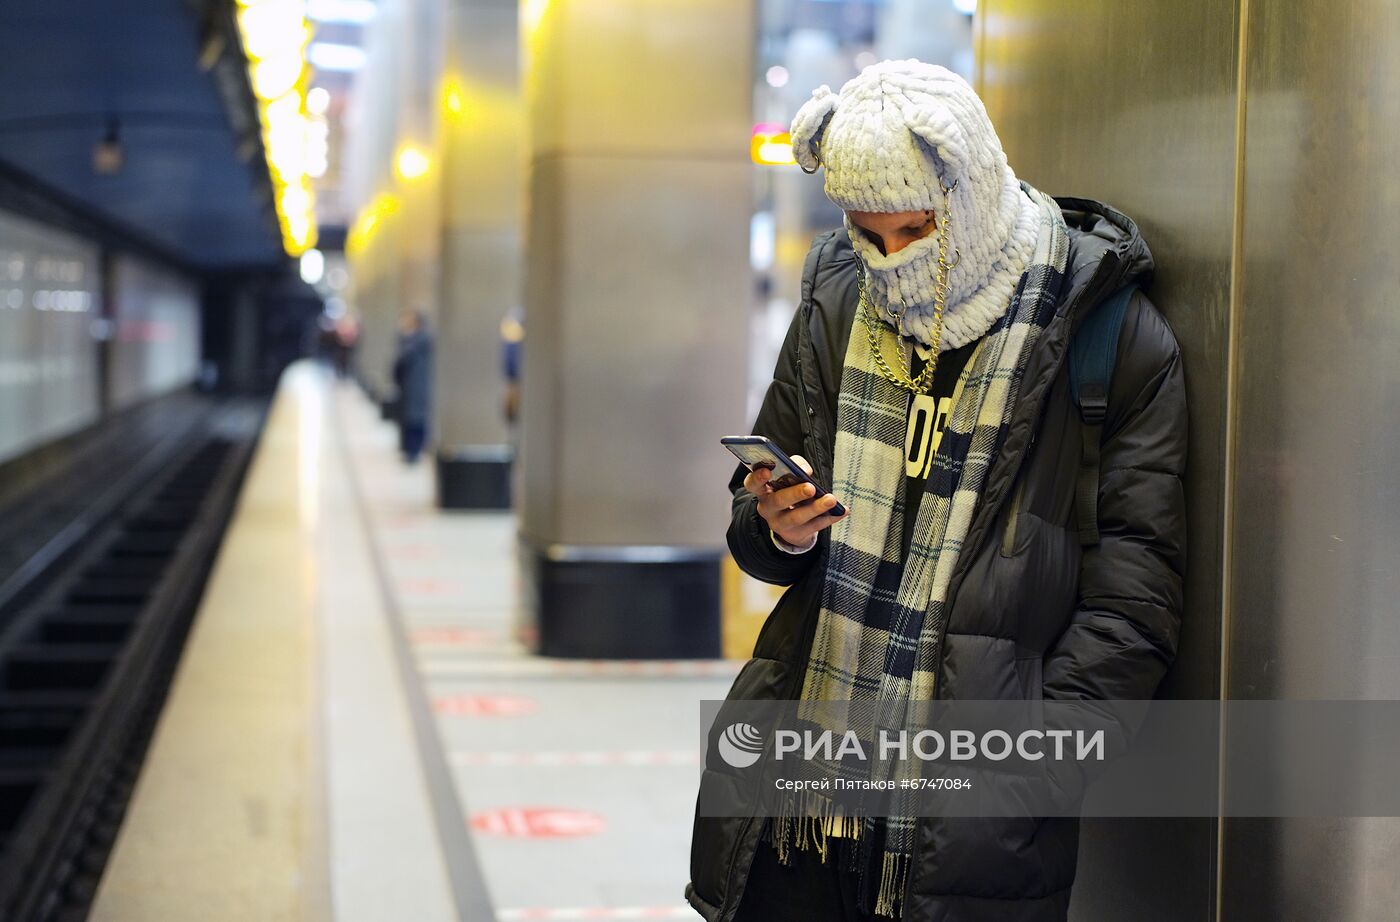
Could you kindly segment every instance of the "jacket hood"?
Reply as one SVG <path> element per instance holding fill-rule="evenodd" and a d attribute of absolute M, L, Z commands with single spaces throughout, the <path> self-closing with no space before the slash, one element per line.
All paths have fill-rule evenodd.
<path fill-rule="evenodd" d="M 1145 285 L 1151 280 L 1155 266 L 1151 252 L 1133 220 L 1104 202 L 1086 198 L 1053 196 L 1060 206 L 1072 240 L 1071 260 L 1068 270 L 1066 304 L 1078 299 L 1073 297 L 1092 286 L 1097 291 L 1089 296 L 1091 304 L 1098 293 L 1106 294 L 1130 283 Z"/>

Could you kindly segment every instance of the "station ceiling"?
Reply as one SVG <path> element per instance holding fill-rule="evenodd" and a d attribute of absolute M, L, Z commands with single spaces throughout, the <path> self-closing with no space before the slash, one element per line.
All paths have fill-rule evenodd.
<path fill-rule="evenodd" d="M 260 152 L 240 147 L 213 72 L 201 69 L 199 5 L 189 0 L 5 0 L 0 3 L 0 160 L 197 267 L 211 269 L 271 263 L 281 259 L 281 245 Z M 121 153 L 121 169 L 104 175 L 94 167 L 94 152 L 114 126 Z"/>

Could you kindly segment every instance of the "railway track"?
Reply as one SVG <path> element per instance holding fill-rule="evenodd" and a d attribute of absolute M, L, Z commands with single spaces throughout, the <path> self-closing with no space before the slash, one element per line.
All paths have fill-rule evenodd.
<path fill-rule="evenodd" d="M 266 408 L 261 403 L 201 400 L 172 412 L 138 444 L 112 447 L 97 458 L 79 453 L 84 479 L 56 476 L 44 488 L 83 496 L 83 503 L 21 501 L 3 534 L 8 569 L 0 572 L 0 918 L 9 922 L 74 922 L 85 919 L 122 819 L 199 598 L 238 492 Z M 25 522 L 34 509 L 68 508 L 66 521 Z"/>

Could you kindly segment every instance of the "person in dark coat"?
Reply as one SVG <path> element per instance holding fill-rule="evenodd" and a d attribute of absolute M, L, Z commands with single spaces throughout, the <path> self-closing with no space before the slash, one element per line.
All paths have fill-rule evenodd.
<path fill-rule="evenodd" d="M 1134 221 L 1101 201 L 1045 195 L 1012 174 L 984 109 L 969 84 L 942 67 L 902 60 L 872 65 L 835 94 L 823 86 L 793 119 L 793 154 L 808 173 L 825 166 L 825 191 L 845 212 L 845 228 L 817 236 L 804 264 L 800 302 L 753 429 L 797 457 L 829 495 L 801 485 L 772 490 L 765 470 L 734 470 L 728 546 L 739 567 L 760 581 L 787 586 L 726 697 L 732 701 L 879 698 L 883 700 L 1138 700 L 1151 698 L 1175 656 L 1183 604 L 1187 414 L 1181 351 L 1168 323 L 1142 291 L 1133 292 L 1123 319 L 1100 444 L 1096 542 L 1083 544 L 1075 518 L 1082 426 L 1069 384 L 1068 343 L 1083 318 L 1126 285 L 1150 280 L 1153 258 Z M 829 815 L 710 816 L 699 805 L 736 787 L 735 770 L 707 753 L 694 822 L 686 900 L 708 922 L 900 918 L 920 922 L 1065 922 L 1075 876 L 1079 825 L 1075 817 L 1015 818 L 893 815 L 835 820 Z"/>
<path fill-rule="evenodd" d="M 411 464 L 416 462 L 425 444 L 431 411 L 433 367 L 433 339 L 422 313 L 416 309 L 402 312 L 400 319 L 400 330 L 393 369 L 393 377 L 398 389 L 397 418 L 400 434 L 400 449 L 405 461 Z"/>

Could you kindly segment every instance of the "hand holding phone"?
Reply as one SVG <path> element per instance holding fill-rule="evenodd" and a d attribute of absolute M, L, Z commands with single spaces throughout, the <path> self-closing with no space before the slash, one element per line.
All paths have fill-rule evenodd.
<path fill-rule="evenodd" d="M 759 436 L 731 436 L 720 441 L 751 470 L 744 483 L 745 488 L 758 497 L 757 511 L 776 535 L 792 545 L 800 546 L 808 543 L 811 537 L 847 514 L 847 509 L 829 492 L 812 479 L 810 466 L 800 457 L 790 457 L 769 439 Z"/>

